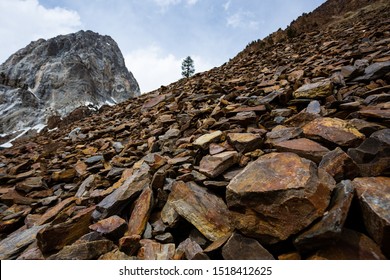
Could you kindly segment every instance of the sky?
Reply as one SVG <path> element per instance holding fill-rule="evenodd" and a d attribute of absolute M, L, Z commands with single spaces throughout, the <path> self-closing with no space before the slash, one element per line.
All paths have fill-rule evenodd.
<path fill-rule="evenodd" d="M 142 94 L 176 81 L 181 78 L 181 63 L 187 55 L 193 58 L 196 72 L 202 72 L 221 65 L 239 53 L 251 41 L 263 38 L 280 28 L 285 29 L 290 22 L 305 12 L 310 12 L 326 1 L 324 0 L 111 0 L 0 0 L 0 64 L 4 62 L 8 57 L 31 42 L 41 38 L 47 39 L 60 35 L 76 32 L 80 30 L 89 30 L 111 36 L 119 45 L 127 66 L 139 83 Z"/>

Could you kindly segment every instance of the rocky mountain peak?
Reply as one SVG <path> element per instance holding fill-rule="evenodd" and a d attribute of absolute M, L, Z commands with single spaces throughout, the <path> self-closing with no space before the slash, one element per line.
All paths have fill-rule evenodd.
<path fill-rule="evenodd" d="M 116 42 L 110 36 L 103 36 L 91 31 L 80 31 L 74 34 L 62 35 L 46 40 L 42 39 L 32 42 L 24 48 L 18 51 L 6 60 L 0 67 L 0 124 L 0 133 L 6 133 L 40 124 L 46 124 L 48 117 L 54 116 L 64 117 L 78 107 L 91 105 L 98 106 L 105 104 L 116 104 L 140 94 L 138 83 L 125 66 L 124 59 Z"/>

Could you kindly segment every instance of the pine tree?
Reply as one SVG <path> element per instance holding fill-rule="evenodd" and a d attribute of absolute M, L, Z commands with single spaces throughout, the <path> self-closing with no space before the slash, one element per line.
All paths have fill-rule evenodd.
<path fill-rule="evenodd" d="M 194 62 L 190 56 L 189 56 L 183 60 L 182 65 L 182 76 L 187 78 L 193 75 L 195 72 Z"/>

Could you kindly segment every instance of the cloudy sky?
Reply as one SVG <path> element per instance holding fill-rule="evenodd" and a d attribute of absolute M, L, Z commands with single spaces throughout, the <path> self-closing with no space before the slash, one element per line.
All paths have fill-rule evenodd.
<path fill-rule="evenodd" d="M 47 39 L 62 34 L 66 34 L 82 30 L 91 30 L 104 35 L 110 35 L 118 44 L 124 56 L 128 68 L 139 82 L 142 92 L 147 92 L 175 81 L 181 77 L 181 63 L 184 57 L 189 55 L 193 58 L 197 73 L 220 65 L 232 58 L 250 42 L 264 37 L 280 28 L 284 28 L 294 19 L 304 12 L 310 12 L 326 0 L 114 0 L 110 1 L 104 0 L 0 0 L 0 63 L 4 62 L 9 56 L 32 41 L 41 38 Z"/>

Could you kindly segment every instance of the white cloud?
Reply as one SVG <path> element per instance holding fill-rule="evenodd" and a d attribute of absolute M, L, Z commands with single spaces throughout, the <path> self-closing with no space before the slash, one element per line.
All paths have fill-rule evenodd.
<path fill-rule="evenodd" d="M 151 46 L 133 51 L 124 55 L 127 68 L 131 71 L 138 82 L 142 93 L 149 92 L 158 88 L 163 85 L 168 85 L 180 79 L 181 77 L 181 66 L 183 58 L 179 58 L 171 54 L 165 54 L 160 47 L 153 45 Z M 206 61 L 200 56 L 196 55 L 191 55 L 194 61 L 195 68 L 196 72 L 206 71 L 212 67 L 212 65 Z"/>
<path fill-rule="evenodd" d="M 229 26 L 235 28 L 253 29 L 257 29 L 259 28 L 260 22 L 256 20 L 252 19 L 254 18 L 254 14 L 250 12 L 246 11 L 241 11 L 241 10 L 227 17 L 227 26 Z"/>
<path fill-rule="evenodd" d="M 56 36 L 60 34 L 65 34 L 77 31 L 82 27 L 80 17 L 77 12 L 57 7 L 52 9 L 48 9 L 44 7 L 36 0 L 0 0 L 0 9 L 1 13 L 0 22 L 0 38 L 2 38 L 2 42 L 0 45 L 0 63 L 5 61 L 8 57 L 19 49 L 26 46 L 30 41 L 42 38 L 48 38 Z"/>
<path fill-rule="evenodd" d="M 188 5 L 191 6 L 196 4 L 199 0 L 154 0 L 155 3 L 159 6 L 163 8 L 165 8 L 172 5 L 176 5 L 181 3 L 184 2 Z"/>
<path fill-rule="evenodd" d="M 224 10 L 227 11 L 229 10 L 231 4 L 231 0 L 227 1 L 223 6 Z"/>

